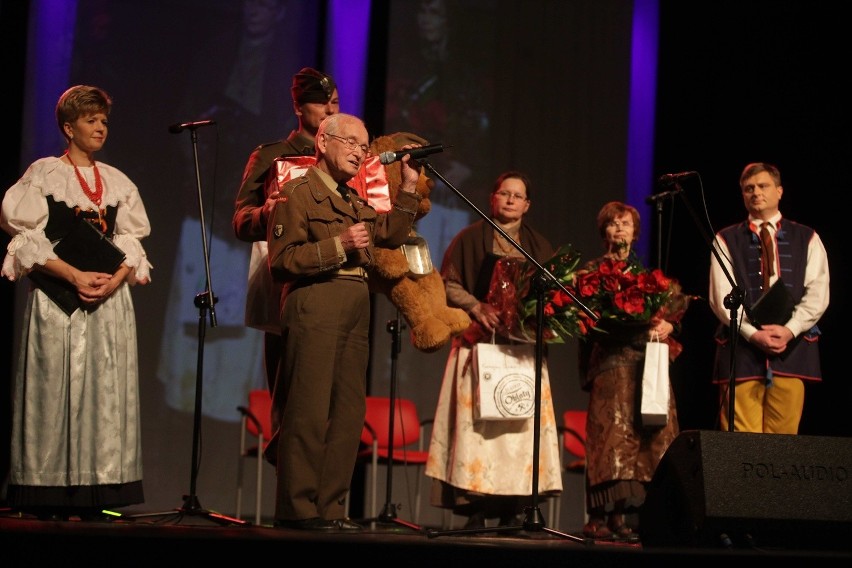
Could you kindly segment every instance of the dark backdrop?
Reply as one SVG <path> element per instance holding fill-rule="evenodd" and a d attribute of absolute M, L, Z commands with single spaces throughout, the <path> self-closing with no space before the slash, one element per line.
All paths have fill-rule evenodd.
<path fill-rule="evenodd" d="M 831 277 L 831 302 L 820 324 L 824 382 L 808 387 L 800 434 L 852 436 L 852 427 L 845 413 L 845 404 L 852 399 L 852 383 L 846 378 L 842 326 L 849 312 L 848 287 L 846 209 L 839 203 L 851 185 L 845 174 L 851 157 L 849 90 L 839 82 L 839 72 L 848 65 L 849 48 L 841 16 L 827 4 L 795 1 L 685 2 L 665 0 L 660 3 L 660 49 L 654 172 L 698 171 L 701 177 L 683 183 L 683 192 L 664 213 L 663 250 L 671 273 L 681 279 L 686 288 L 706 296 L 710 252 L 703 235 L 710 222 L 715 230 L 743 219 L 746 215 L 738 185 L 739 174 L 746 163 L 765 160 L 779 166 L 785 191 L 780 205 L 783 215 L 816 228 L 828 252 Z M 685 358 L 678 367 L 677 395 L 684 427 L 715 427 L 715 396 L 706 379 L 712 360 L 712 333 L 716 322 L 705 302 L 697 304 L 688 312 L 684 326 Z M 702 220 L 696 224 L 689 212 L 689 205 Z"/>

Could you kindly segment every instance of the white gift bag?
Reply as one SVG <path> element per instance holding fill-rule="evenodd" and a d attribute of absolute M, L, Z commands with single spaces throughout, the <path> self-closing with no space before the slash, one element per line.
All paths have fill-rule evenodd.
<path fill-rule="evenodd" d="M 535 344 L 511 344 L 477 343 L 472 348 L 472 367 L 474 398 L 474 419 L 479 420 L 522 420 L 534 417 L 535 401 Z M 542 384 L 544 384 L 547 371 L 546 362 L 542 360 Z"/>
<path fill-rule="evenodd" d="M 670 389 L 669 378 L 669 347 L 667 343 L 659 341 L 659 337 L 652 337 L 651 341 L 647 342 L 641 388 L 641 421 L 643 426 L 652 427 L 667 425 Z"/>

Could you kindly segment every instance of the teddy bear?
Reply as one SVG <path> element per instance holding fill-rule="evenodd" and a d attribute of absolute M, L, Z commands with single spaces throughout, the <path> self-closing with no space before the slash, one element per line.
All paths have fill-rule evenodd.
<path fill-rule="evenodd" d="M 463 309 L 449 307 L 446 302 L 446 292 L 443 280 L 436 268 L 425 274 L 417 274 L 411 270 L 403 248 L 388 249 L 376 247 L 375 260 L 368 270 L 370 292 L 384 294 L 398 310 L 408 324 L 412 346 L 419 350 L 428 353 L 437 351 L 453 337 L 463 332 L 472 322 Z M 406 131 L 376 137 L 370 145 L 373 156 L 378 156 L 383 152 L 396 150 L 407 143 L 428 144 L 427 140 Z M 428 213 L 431 207 L 429 196 L 435 182 L 422 171 L 415 191 L 422 196 L 415 219 L 419 220 Z M 397 161 L 385 167 L 391 204 L 401 184 L 401 164 Z"/>

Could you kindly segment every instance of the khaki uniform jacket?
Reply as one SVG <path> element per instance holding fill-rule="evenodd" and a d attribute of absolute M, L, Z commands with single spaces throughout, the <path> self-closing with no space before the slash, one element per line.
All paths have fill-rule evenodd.
<path fill-rule="evenodd" d="M 350 188 L 343 186 L 350 199 L 346 200 L 336 191 L 328 188 L 316 167 L 311 167 L 305 175 L 287 182 L 278 193 L 278 198 L 270 216 L 267 235 L 269 266 L 273 279 L 287 283 L 293 283 L 301 279 L 329 276 L 336 270 L 359 267 L 368 268 L 374 261 L 373 247 L 395 248 L 404 244 L 411 230 L 421 195 L 399 191 L 391 211 L 380 215 Z M 372 237 L 371 247 L 347 254 L 343 250 L 338 237 L 344 230 L 359 222 L 365 223 Z"/>

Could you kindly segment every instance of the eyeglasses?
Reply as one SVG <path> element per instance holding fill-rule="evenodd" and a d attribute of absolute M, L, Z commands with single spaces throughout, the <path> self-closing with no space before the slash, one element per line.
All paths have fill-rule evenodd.
<path fill-rule="evenodd" d="M 336 135 L 328 133 L 325 133 L 325 135 L 331 137 L 340 141 L 350 150 L 360 149 L 368 158 L 371 154 L 371 152 L 368 146 L 364 144 L 359 144 L 352 138 L 346 138 Z"/>
<path fill-rule="evenodd" d="M 513 193 L 506 191 L 497 191 L 494 195 L 506 200 L 510 198 L 514 198 L 515 200 L 522 201 L 526 201 L 528 198 L 524 195 L 517 193 Z"/>
<path fill-rule="evenodd" d="M 625 220 L 623 221 L 611 221 L 606 223 L 606 227 L 612 228 L 627 227 L 632 227 L 634 223 L 630 220 Z"/>

